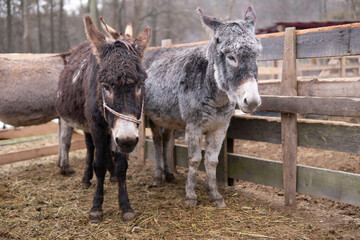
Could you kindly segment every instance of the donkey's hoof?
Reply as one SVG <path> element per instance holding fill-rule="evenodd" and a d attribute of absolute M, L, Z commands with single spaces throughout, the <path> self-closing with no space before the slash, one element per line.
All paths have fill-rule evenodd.
<path fill-rule="evenodd" d="M 61 167 L 61 172 L 60 170 L 61 175 L 68 176 L 73 176 L 76 172 L 73 168 L 69 167 Z"/>
<path fill-rule="evenodd" d="M 134 219 L 136 216 L 135 212 L 132 210 L 129 211 L 124 213 L 123 211 L 122 216 L 124 222 L 128 222 Z"/>
<path fill-rule="evenodd" d="M 168 183 L 174 183 L 175 184 L 176 183 L 176 179 L 174 175 L 175 174 L 170 173 L 172 174 L 166 174 L 165 178 Z"/>
<path fill-rule="evenodd" d="M 214 206 L 218 208 L 226 208 L 226 205 L 223 199 L 222 198 L 217 200 L 212 201 L 213 206 Z"/>
<path fill-rule="evenodd" d="M 89 214 L 89 219 L 90 223 L 97 223 L 101 221 L 103 216 L 103 212 L 101 211 L 91 211 Z"/>
<path fill-rule="evenodd" d="M 91 185 L 91 183 L 89 182 L 83 182 L 81 183 L 83 188 L 88 189 Z"/>
<path fill-rule="evenodd" d="M 118 182 L 118 178 L 115 176 L 111 176 L 110 178 L 110 182 Z"/>
<path fill-rule="evenodd" d="M 154 178 L 153 182 L 152 187 L 160 187 L 162 184 L 162 179 L 160 178 Z"/>
<path fill-rule="evenodd" d="M 197 199 L 186 199 L 185 202 L 186 205 L 191 207 L 195 207 L 197 204 Z"/>

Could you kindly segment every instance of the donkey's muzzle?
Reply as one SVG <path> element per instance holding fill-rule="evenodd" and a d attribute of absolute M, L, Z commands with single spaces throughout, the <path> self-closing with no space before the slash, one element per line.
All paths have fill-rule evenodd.
<path fill-rule="evenodd" d="M 134 138 L 136 139 L 132 138 L 124 138 L 126 139 L 120 138 L 116 138 L 116 143 L 118 147 L 122 153 L 129 153 L 133 151 L 138 142 L 138 137 Z"/>
<path fill-rule="evenodd" d="M 254 112 L 258 106 L 259 107 L 261 104 L 261 98 L 258 91 L 258 84 L 255 78 L 249 78 L 239 89 L 239 93 L 237 94 L 241 96 L 242 97 L 238 98 L 238 104 L 243 112 L 248 113 Z"/>
<path fill-rule="evenodd" d="M 116 144 L 118 149 L 123 153 L 129 153 L 133 151 L 138 141 L 138 127 L 136 123 L 119 118 L 115 121 L 113 129 L 112 127 L 112 133 L 113 139 Z"/>

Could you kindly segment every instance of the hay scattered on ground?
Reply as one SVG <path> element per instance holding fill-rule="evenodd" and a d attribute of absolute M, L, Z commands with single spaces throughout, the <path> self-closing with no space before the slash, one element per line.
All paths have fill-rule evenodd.
<path fill-rule="evenodd" d="M 153 163 L 149 161 L 146 166 L 136 164 L 132 160 L 128 173 L 128 185 L 129 197 L 133 208 L 138 214 L 134 220 L 128 223 L 122 221 L 117 199 L 117 185 L 108 181 L 108 174 L 105 186 L 104 219 L 100 224 L 89 224 L 87 217 L 91 206 L 94 189 L 94 184 L 88 189 L 83 189 L 80 183 L 84 165 L 84 151 L 79 151 L 71 154 L 71 162 L 78 174 L 70 178 L 59 175 L 59 171 L 55 164 L 56 156 L 46 158 L 46 161 L 3 171 L 0 177 L 0 239 L 117 239 L 121 238 L 138 239 L 168 239 L 172 238 L 185 239 L 211 239 L 215 238 L 236 239 L 334 239 L 342 237 L 360 237 L 357 219 L 352 216 L 333 216 L 326 218 L 320 214 L 313 214 L 307 209 L 292 210 L 257 198 L 246 192 L 251 188 L 243 183 L 236 187 L 220 188 L 227 204 L 227 209 L 218 209 L 212 206 L 205 189 L 203 174 L 199 178 L 197 191 L 199 202 L 197 207 L 189 208 L 184 205 L 186 173 L 186 169 L 179 169 L 177 184 L 166 184 L 159 188 L 149 188 L 152 181 Z"/>

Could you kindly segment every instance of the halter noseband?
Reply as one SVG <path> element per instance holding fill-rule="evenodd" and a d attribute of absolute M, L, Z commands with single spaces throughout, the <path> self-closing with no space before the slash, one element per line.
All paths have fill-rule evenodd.
<path fill-rule="evenodd" d="M 137 119 L 133 117 L 122 114 L 117 112 L 111 108 L 106 104 L 105 99 L 103 94 L 103 90 L 101 90 L 102 92 L 103 105 L 104 113 L 104 117 L 106 122 L 106 109 L 114 115 L 118 117 L 127 121 L 133 122 L 137 124 L 141 124 L 142 121 L 141 121 L 143 113 L 144 103 L 144 99 L 142 102 L 142 110 L 140 119 Z"/>

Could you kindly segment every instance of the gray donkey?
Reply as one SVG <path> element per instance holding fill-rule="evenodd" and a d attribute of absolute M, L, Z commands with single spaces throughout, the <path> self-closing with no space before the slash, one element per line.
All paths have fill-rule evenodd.
<path fill-rule="evenodd" d="M 196 9 L 205 29 L 210 34 L 210 42 L 204 46 L 169 48 L 162 48 L 148 53 L 145 60 L 148 76 L 145 85 L 146 89 L 145 110 L 150 121 L 156 152 L 156 163 L 154 181 L 154 186 L 160 186 L 164 172 L 167 181 L 175 181 L 173 174 L 168 166 L 166 158 L 166 148 L 169 137 L 174 129 L 185 129 L 185 138 L 188 145 L 189 168 L 186 186 L 186 198 L 185 203 L 190 206 L 194 206 L 198 203 L 195 191 L 196 172 L 201 160 L 201 142 L 202 134 L 206 135 L 205 161 L 207 189 L 213 204 L 218 207 L 226 207 L 224 200 L 218 191 L 216 179 L 216 170 L 220 150 L 227 131 L 230 120 L 237 103 L 244 113 L 252 112 L 262 103 L 258 92 L 257 75 L 258 70 L 256 59 L 260 52 L 262 47 L 255 33 L 255 25 L 256 15 L 251 5 L 246 11 L 244 20 L 226 21 L 205 15 L 200 8 Z"/>

